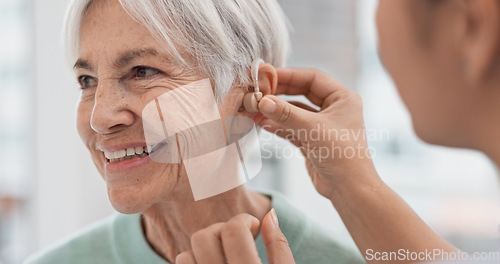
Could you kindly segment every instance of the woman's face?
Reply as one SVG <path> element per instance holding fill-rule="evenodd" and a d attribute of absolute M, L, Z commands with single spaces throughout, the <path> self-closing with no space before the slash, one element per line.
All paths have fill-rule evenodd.
<path fill-rule="evenodd" d="M 154 162 L 145 154 L 140 155 L 146 147 L 146 143 L 142 121 L 142 112 L 145 106 L 160 95 L 184 85 L 206 78 L 189 69 L 176 64 L 161 47 L 144 26 L 137 23 L 124 11 L 117 1 L 100 1 L 92 6 L 84 18 L 81 29 L 79 59 L 75 66 L 76 74 L 82 87 L 81 96 L 78 107 L 77 124 L 79 134 L 89 150 L 95 164 L 107 185 L 108 195 L 115 209 L 123 213 L 135 213 L 143 211 L 158 201 L 172 199 L 192 199 L 189 186 L 184 168 L 179 164 L 163 164 Z M 119 162 L 111 162 L 105 156 L 105 151 L 135 151 L 140 154 Z M 224 108 L 229 112 L 238 108 L 237 103 L 238 99 L 228 99 Z M 242 98 L 242 94 L 228 97 Z"/>
<path fill-rule="evenodd" d="M 380 0 L 377 16 L 380 55 L 412 117 L 414 128 L 418 136 L 425 141 L 438 144 L 455 146 L 463 140 L 461 133 L 471 128 L 464 120 L 469 118 L 471 114 L 467 109 L 467 102 L 471 95 L 469 89 L 465 88 L 461 65 L 460 48 L 457 41 L 457 37 L 460 30 L 460 24 L 454 12 L 453 3 L 436 3 L 442 1 L 414 0 Z"/>

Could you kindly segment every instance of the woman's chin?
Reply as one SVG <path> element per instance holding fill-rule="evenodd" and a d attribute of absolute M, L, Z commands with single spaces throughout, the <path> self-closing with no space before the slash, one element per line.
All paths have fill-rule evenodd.
<path fill-rule="evenodd" d="M 153 203 L 155 196 L 153 192 L 142 191 L 137 189 L 137 186 L 124 187 L 114 188 L 108 186 L 108 197 L 114 209 L 119 212 L 125 214 L 134 214 L 142 212 L 149 208 Z"/>

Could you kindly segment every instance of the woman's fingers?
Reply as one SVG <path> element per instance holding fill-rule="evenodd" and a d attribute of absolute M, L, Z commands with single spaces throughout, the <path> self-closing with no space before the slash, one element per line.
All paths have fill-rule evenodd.
<path fill-rule="evenodd" d="M 187 251 L 178 255 L 176 259 L 177 264 L 213 263 L 258 264 L 262 263 L 255 244 L 255 238 L 258 234 L 260 223 L 258 219 L 248 214 L 241 214 L 234 217 L 226 223 L 218 223 L 197 232 L 191 237 L 192 251 Z M 279 228 L 278 221 L 274 209 L 265 216 L 262 226 L 262 236 L 267 252 L 267 256 L 269 264 L 291 264 L 295 263 L 287 241 Z"/>
<path fill-rule="evenodd" d="M 274 208 L 265 217 L 262 224 L 261 233 L 266 249 L 267 256 L 269 264 L 291 264 L 295 263 L 292 253 L 287 240 L 281 231 L 279 227 L 278 220 Z"/>
<path fill-rule="evenodd" d="M 247 263 L 252 264 L 261 263 L 255 244 L 255 236 L 257 236 L 260 224 L 259 219 L 247 214 L 241 214 L 235 217 L 234 217 L 222 227 L 220 234 L 225 255 L 228 263 L 243 264 Z"/>
<path fill-rule="evenodd" d="M 225 223 L 218 223 L 212 225 L 205 229 L 198 231 L 192 235 L 191 240 L 192 251 L 196 260 L 200 263 L 204 263 L 225 264 L 226 261 L 220 238 L 220 233 Z"/>
<path fill-rule="evenodd" d="M 241 214 L 234 217 L 226 223 L 218 223 L 198 231 L 191 236 L 191 244 L 192 250 L 179 254 L 176 259 L 176 263 L 186 264 L 199 263 L 212 263 L 216 264 L 233 263 L 242 263 L 257 264 L 261 263 L 255 244 L 255 238 L 258 234 L 260 223 L 258 219 L 248 214 Z"/>

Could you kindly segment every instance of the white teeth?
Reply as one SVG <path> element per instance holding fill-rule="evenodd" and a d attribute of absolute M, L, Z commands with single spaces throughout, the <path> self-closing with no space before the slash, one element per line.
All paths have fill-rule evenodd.
<path fill-rule="evenodd" d="M 114 152 L 112 151 L 105 151 L 104 153 L 107 159 L 114 159 Z"/>
<path fill-rule="evenodd" d="M 132 156 L 136 154 L 135 152 L 135 148 L 128 148 L 127 151 L 127 156 Z"/>
<path fill-rule="evenodd" d="M 115 151 L 114 153 L 114 157 L 115 159 L 119 159 L 125 157 L 126 155 L 126 150 L 118 150 L 120 151 Z"/>
<path fill-rule="evenodd" d="M 135 150 L 135 154 L 139 155 L 143 153 L 144 151 L 144 147 L 136 147 Z"/>
<path fill-rule="evenodd" d="M 134 158 L 138 155 L 141 157 L 146 157 L 149 153 L 148 149 L 147 151 L 147 146 L 143 146 L 145 147 L 133 147 L 122 150 L 114 151 L 104 151 L 105 156 L 110 162 L 114 162 L 121 161 Z"/>

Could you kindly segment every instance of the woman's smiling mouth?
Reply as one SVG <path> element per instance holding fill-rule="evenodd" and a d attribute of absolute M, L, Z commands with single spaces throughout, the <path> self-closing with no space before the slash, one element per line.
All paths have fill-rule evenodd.
<path fill-rule="evenodd" d="M 130 147 L 125 149 L 113 151 L 103 151 L 104 154 L 107 162 L 112 163 L 128 160 L 136 158 L 143 158 L 149 155 L 149 152 L 147 146 L 141 146 L 137 147 Z"/>
<path fill-rule="evenodd" d="M 150 151 L 147 146 L 143 143 L 142 144 L 131 144 L 119 146 L 98 148 L 101 152 L 103 156 L 105 169 L 108 175 L 117 173 L 121 174 L 128 171 L 145 165 L 150 161 Z"/>

